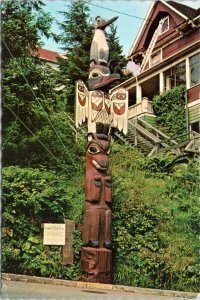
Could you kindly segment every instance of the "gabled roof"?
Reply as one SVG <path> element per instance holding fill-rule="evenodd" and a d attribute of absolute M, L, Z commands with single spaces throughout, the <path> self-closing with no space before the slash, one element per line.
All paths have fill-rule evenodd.
<path fill-rule="evenodd" d="M 198 16 L 199 14 L 199 9 L 195 9 L 174 1 L 170 1 L 158 0 L 160 1 L 156 1 L 152 2 L 138 34 L 129 52 L 128 57 L 138 50 L 138 45 L 140 44 L 142 39 L 144 40 L 146 38 L 145 35 L 149 30 L 151 31 L 156 29 L 150 28 L 150 26 L 154 24 L 155 25 L 158 21 L 159 15 L 166 13 L 173 15 L 175 18 L 177 23 L 176 26 L 177 26 L 184 22 L 188 20 L 192 20 Z M 140 49 L 142 47 L 140 46 L 139 46 Z"/>
<path fill-rule="evenodd" d="M 34 52 L 34 56 L 38 56 L 40 59 L 54 63 L 58 63 L 58 58 L 62 58 L 66 59 L 66 56 L 63 55 L 57 52 L 41 48 L 40 50 L 39 48 L 37 52 Z"/>
<path fill-rule="evenodd" d="M 180 3 L 172 1 L 168 1 L 167 3 L 173 7 L 178 11 L 180 12 L 188 18 L 192 20 L 194 18 L 198 15 L 198 10 L 195 9 Z"/>

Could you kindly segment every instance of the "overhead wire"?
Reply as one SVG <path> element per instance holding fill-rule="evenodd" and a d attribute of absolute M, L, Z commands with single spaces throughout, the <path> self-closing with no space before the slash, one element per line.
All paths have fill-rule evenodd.
<path fill-rule="evenodd" d="M 156 24 L 160 22 L 158 22 L 152 21 L 146 18 L 139 17 L 134 15 L 119 11 L 104 7 L 100 5 L 89 2 L 88 4 L 92 6 L 93 6 L 106 10 L 110 11 L 123 15 L 134 18 L 139 19 L 145 21 L 147 21 L 148 23 L 152 23 Z M 178 26 L 172 26 L 172 28 L 176 28 Z"/>
<path fill-rule="evenodd" d="M 23 125 L 38 141 L 46 150 L 59 164 L 63 167 L 62 163 L 59 160 L 59 159 L 54 156 L 54 155 L 43 143 L 28 127 L 15 113 L 8 105 L 4 104 L 5 107 L 11 111 L 11 112 Z"/>
<path fill-rule="evenodd" d="M 101 6 L 93 3 L 89 3 L 89 5 L 97 7 L 110 11 L 125 15 L 131 17 L 143 20 L 147 20 L 148 21 L 147 19 L 140 17 L 129 14 L 115 10 Z"/>
<path fill-rule="evenodd" d="M 72 162 L 75 167 L 77 168 L 72 158 L 63 142 L 56 130 L 48 116 L 48 114 L 44 109 L 38 98 L 34 92 L 28 81 L 24 75 L 22 71 L 21 70 L 21 74 L 27 84 L 33 95 L 42 109 L 46 116 L 57 137 L 61 143 L 68 155 L 68 156 Z M 15 58 L 9 48 L 5 41 L 3 39 L 3 42 L 8 51 L 13 59 Z"/>
<path fill-rule="evenodd" d="M 47 118 L 53 129 L 55 133 L 65 149 L 66 151 L 66 148 L 63 142 L 60 138 L 56 130 L 48 116 L 47 112 L 45 111 L 38 98 L 35 94 L 33 90 L 28 81 L 22 72 L 21 73 L 21 74 L 26 82 L 32 93 L 40 106 L 45 114 L 47 115 Z M 14 57 L 9 48 L 4 40 L 3 41 L 7 49 L 12 57 L 13 59 Z"/>

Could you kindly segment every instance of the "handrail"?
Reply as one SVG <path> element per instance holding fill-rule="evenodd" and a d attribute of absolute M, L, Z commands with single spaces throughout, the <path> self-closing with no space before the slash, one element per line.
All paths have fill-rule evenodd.
<path fill-rule="evenodd" d="M 137 123 L 133 123 L 130 121 L 128 121 L 129 125 L 136 128 L 136 129 L 144 134 L 156 143 L 163 142 L 158 138 L 156 137 L 144 128 L 138 124 Z"/>
<path fill-rule="evenodd" d="M 139 119 L 139 122 L 143 123 L 144 125 L 150 128 L 157 133 L 163 137 L 167 139 L 170 139 L 170 137 L 169 137 L 165 134 L 153 126 L 151 125 L 147 122 L 141 119 Z"/>
<path fill-rule="evenodd" d="M 192 135 L 197 135 L 197 137 L 200 137 L 200 133 L 199 135 L 198 133 L 194 131 L 190 131 L 190 132 L 185 133 L 175 136 L 174 136 L 171 138 L 170 139 L 174 138 L 172 139 L 177 139 L 181 137 L 186 136 L 190 137 L 192 133 Z"/>
<path fill-rule="evenodd" d="M 174 136 L 173 139 L 162 132 L 145 121 L 141 119 L 138 120 L 145 125 L 150 128 L 161 136 L 165 138 L 164 141 L 167 140 L 165 141 L 170 141 L 175 144 L 179 144 L 175 141 L 174 140 Z"/>
<path fill-rule="evenodd" d="M 70 117 L 71 116 L 66 115 L 67 117 L 71 122 L 71 123 L 75 124 L 74 120 Z"/>

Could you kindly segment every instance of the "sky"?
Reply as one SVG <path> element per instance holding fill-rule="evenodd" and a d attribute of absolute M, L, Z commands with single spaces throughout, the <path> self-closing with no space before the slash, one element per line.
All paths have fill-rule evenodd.
<path fill-rule="evenodd" d="M 114 16 L 118 16 L 118 19 L 114 22 L 117 27 L 117 35 L 119 38 L 119 42 L 123 47 L 123 54 L 128 55 L 130 49 L 138 33 L 146 15 L 150 6 L 152 1 L 144 0 L 139 1 L 133 0 L 101 0 L 93 1 L 89 5 L 91 17 L 93 21 L 98 14 L 105 19 L 109 19 Z M 45 11 L 49 12 L 55 19 L 52 29 L 52 31 L 58 34 L 61 33 L 56 21 L 61 22 L 63 21 L 63 16 L 58 11 L 67 11 L 67 5 L 71 4 L 69 0 L 43 0 L 46 6 L 44 7 Z M 44 45 L 43 48 L 62 53 L 61 45 L 57 44 L 51 39 L 47 40 L 48 39 L 43 38 Z M 200 7 L 200 0 L 186 1 L 182 0 L 178 1 L 175 2 L 180 2 L 191 7 L 196 8 Z"/>

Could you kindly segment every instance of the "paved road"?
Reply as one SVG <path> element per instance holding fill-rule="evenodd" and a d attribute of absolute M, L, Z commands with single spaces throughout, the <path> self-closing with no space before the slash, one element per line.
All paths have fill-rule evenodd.
<path fill-rule="evenodd" d="M 71 287 L 46 284 L 30 283 L 11 281 L 2 280 L 2 292 L 1 299 L 4 300 L 16 299 L 18 300 L 22 299 L 25 300 L 36 299 L 40 299 L 65 300 L 63 299 L 70 300 L 124 300 L 189 300 L 185 298 L 177 298 L 162 296 L 138 294 L 134 293 L 102 290 L 86 289 Z"/>

